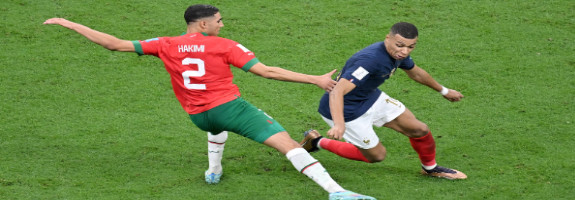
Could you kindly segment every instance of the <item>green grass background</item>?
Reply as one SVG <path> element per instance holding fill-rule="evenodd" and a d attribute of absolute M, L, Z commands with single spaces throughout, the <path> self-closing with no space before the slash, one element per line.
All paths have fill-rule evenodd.
<path fill-rule="evenodd" d="M 376 129 L 388 151 L 388 158 L 382 163 L 369 164 L 345 160 L 327 152 L 313 154 L 343 187 L 382 199 L 575 199 L 574 105 L 575 101 L 575 2 L 568 0 L 520 0 L 429 1 L 417 0 L 395 1 L 334 0 L 250 1 L 215 0 L 211 1 L 150 1 L 2 0 L 0 8 L 0 199 L 327 199 L 327 193 L 305 176 L 297 173 L 284 156 L 272 149 L 233 134 L 228 140 L 223 162 L 225 174 L 220 185 L 206 185 L 203 180 L 203 171 L 207 168 L 206 135 L 193 125 L 174 97 L 168 77 L 160 60 L 154 57 L 108 51 L 63 27 L 42 25 L 43 20 L 53 17 L 63 17 L 124 39 L 132 40 L 178 35 L 185 30 L 183 15 L 186 6 L 197 3 L 210 3 L 220 8 L 225 24 L 220 36 L 236 40 L 253 51 L 263 63 L 309 74 L 322 74 L 341 67 L 349 56 L 371 43 L 382 40 L 392 24 L 399 21 L 408 21 L 417 25 L 420 31 L 418 46 L 412 54 L 417 64 L 432 74 L 440 83 L 463 93 L 466 97 L 462 102 L 450 103 L 435 92 L 410 80 L 402 71 L 380 88 L 407 105 L 419 119 L 427 123 L 436 137 L 439 164 L 464 171 L 470 178 L 462 181 L 451 181 L 419 176 L 419 162 L 406 137 L 386 129 Z M 316 111 L 322 91 L 314 86 L 269 80 L 238 70 L 233 70 L 244 97 L 277 119 L 298 142 L 303 131 L 314 127 L 324 132 L 328 129 Z"/>

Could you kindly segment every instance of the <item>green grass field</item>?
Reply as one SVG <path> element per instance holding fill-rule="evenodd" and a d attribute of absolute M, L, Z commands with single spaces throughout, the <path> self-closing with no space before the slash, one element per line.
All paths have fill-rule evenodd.
<path fill-rule="evenodd" d="M 154 57 L 108 51 L 63 27 L 42 25 L 43 20 L 53 17 L 63 17 L 124 39 L 137 40 L 181 34 L 185 29 L 184 10 L 193 3 L 210 3 L 220 8 L 225 24 L 220 36 L 235 40 L 252 50 L 263 63 L 309 74 L 322 74 L 341 67 L 349 56 L 371 43 L 382 40 L 393 23 L 406 20 L 418 26 L 420 33 L 418 45 L 412 55 L 417 64 L 428 71 L 443 85 L 460 91 L 467 97 L 461 102 L 451 104 L 434 91 L 412 81 L 401 71 L 380 88 L 404 103 L 422 121 L 429 125 L 436 138 L 439 164 L 464 171 L 469 178 L 460 182 L 419 176 L 419 161 L 407 138 L 388 129 L 377 129 L 388 151 L 388 158 L 382 163 L 372 164 L 349 161 L 327 152 L 313 154 L 343 187 L 382 199 L 575 199 L 575 156 L 574 147 L 575 99 L 575 2 L 570 0 L 479 1 L 379 1 L 341 0 L 245 1 L 219 0 L 198 2 L 186 1 L 144 1 L 2 0 L 0 7 L 0 199 L 327 199 L 327 193 L 305 176 L 297 172 L 284 156 L 272 149 L 232 134 L 227 143 L 223 162 L 225 174 L 220 185 L 206 185 L 202 175 L 207 166 L 206 134 L 194 126 L 175 98 L 161 60 Z M 234 69 L 238 84 L 245 98 L 274 117 L 299 141 L 303 131 L 313 127 L 324 132 L 328 129 L 316 111 L 322 91 L 315 86 L 269 80 Z"/>

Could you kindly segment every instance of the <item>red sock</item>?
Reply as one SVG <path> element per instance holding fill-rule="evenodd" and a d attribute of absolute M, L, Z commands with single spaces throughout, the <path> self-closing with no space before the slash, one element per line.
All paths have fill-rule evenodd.
<path fill-rule="evenodd" d="M 345 142 L 330 139 L 324 138 L 322 138 L 319 142 L 318 146 L 319 146 L 323 149 L 327 150 L 340 156 L 348 159 L 366 162 L 369 163 L 371 162 L 365 158 L 361 152 L 357 147 L 352 144 Z"/>
<path fill-rule="evenodd" d="M 421 161 L 423 165 L 428 166 L 432 166 L 436 164 L 435 158 L 436 154 L 436 147 L 434 139 L 430 131 L 428 134 L 422 137 L 418 138 L 410 138 L 410 142 L 413 148 L 418 154 Z"/>

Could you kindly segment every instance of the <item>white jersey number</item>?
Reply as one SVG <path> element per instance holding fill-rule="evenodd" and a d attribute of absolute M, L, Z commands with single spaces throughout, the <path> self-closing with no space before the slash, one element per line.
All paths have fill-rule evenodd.
<path fill-rule="evenodd" d="M 191 77 L 200 77 L 205 75 L 206 74 L 205 69 L 205 65 L 203 60 L 194 58 L 186 58 L 182 61 L 182 65 L 190 65 L 194 64 L 198 66 L 198 70 L 189 70 L 182 73 L 183 78 L 185 87 L 189 89 L 201 90 L 205 90 L 207 85 L 203 84 L 192 84 L 190 78 Z"/>

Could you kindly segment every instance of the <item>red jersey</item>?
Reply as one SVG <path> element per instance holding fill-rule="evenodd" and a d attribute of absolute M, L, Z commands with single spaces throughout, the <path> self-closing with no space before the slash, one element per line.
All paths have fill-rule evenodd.
<path fill-rule="evenodd" d="M 164 63 L 165 68 L 170 75 L 173 89 L 177 98 L 186 112 L 190 114 L 197 114 L 233 100 L 240 96 L 239 88 L 232 83 L 233 75 L 231 71 L 230 64 L 247 72 L 254 64 L 260 62 L 251 51 L 234 41 L 224 38 L 213 36 L 206 36 L 201 33 L 191 33 L 176 37 L 161 37 L 150 39 L 143 41 L 134 41 L 136 52 L 141 55 L 152 55 L 161 59 Z"/>

